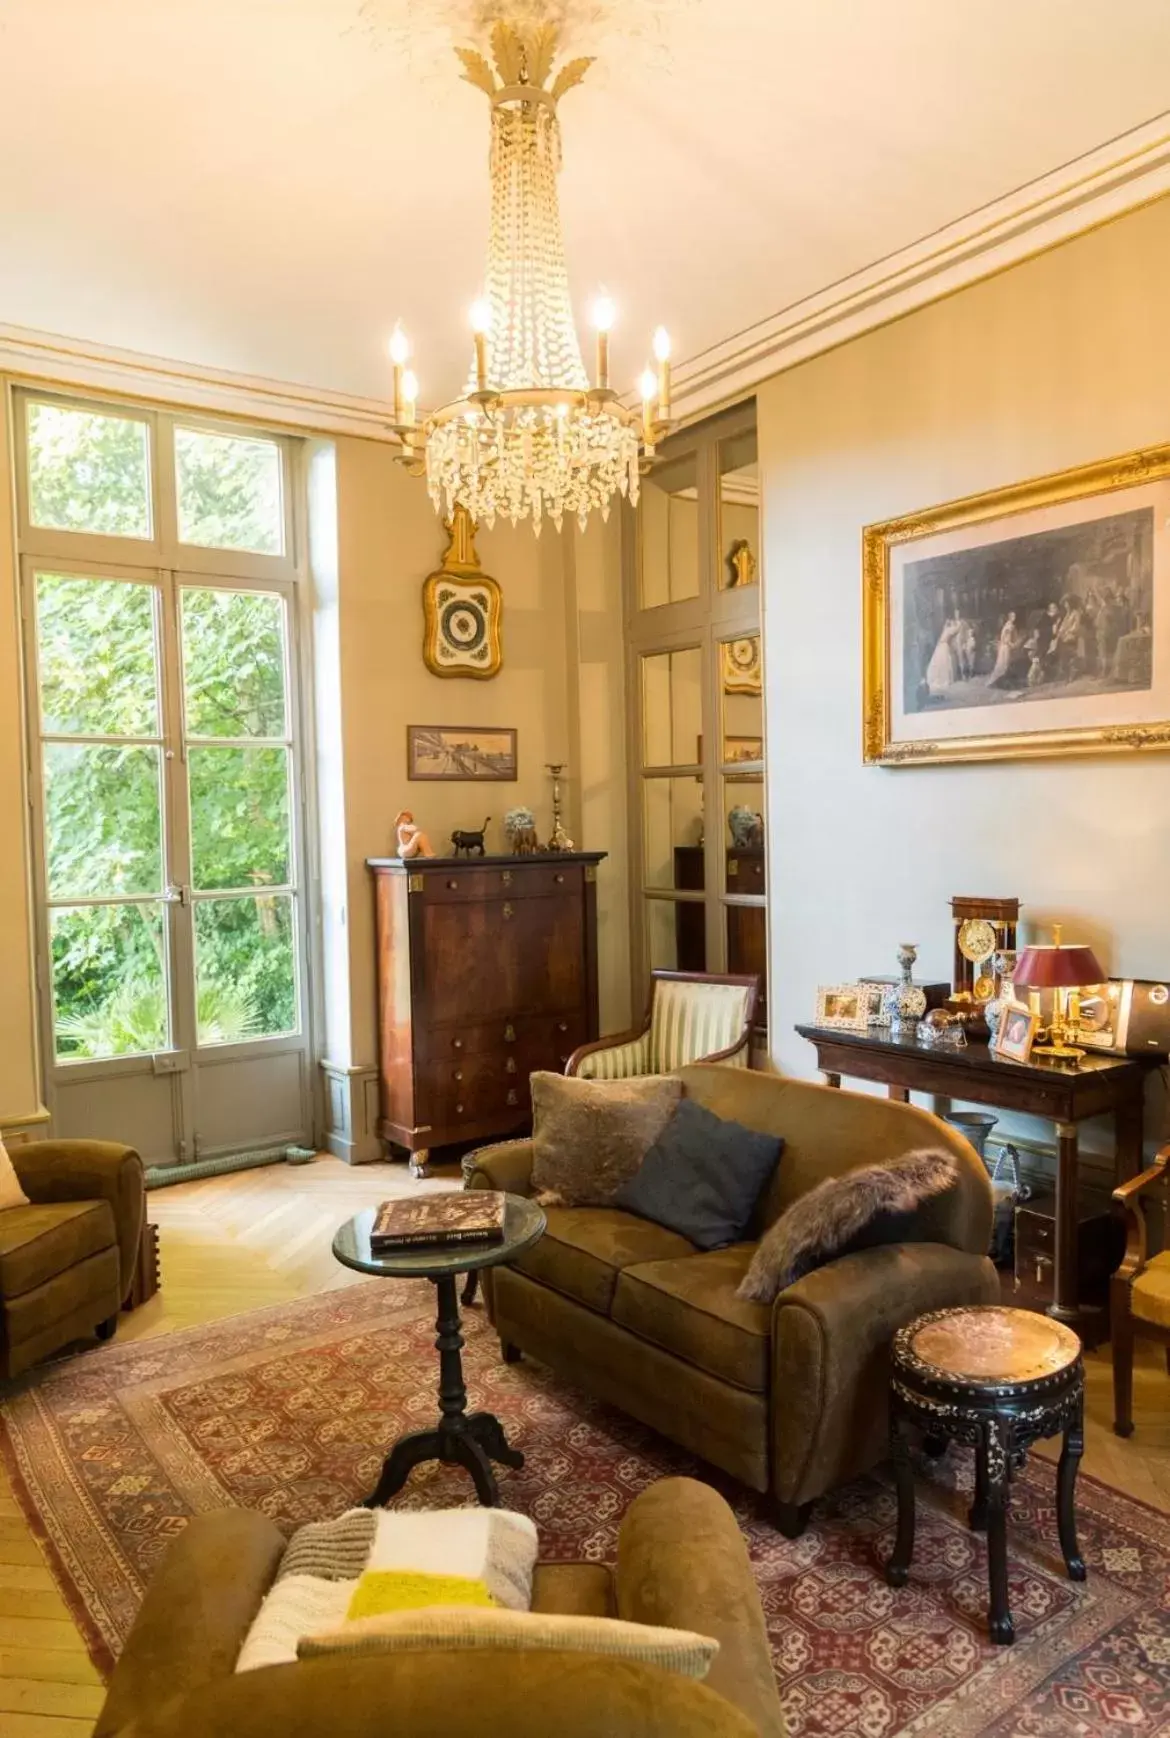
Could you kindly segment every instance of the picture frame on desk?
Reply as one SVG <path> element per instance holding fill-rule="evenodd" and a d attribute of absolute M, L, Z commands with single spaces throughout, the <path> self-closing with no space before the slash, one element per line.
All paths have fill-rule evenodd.
<path fill-rule="evenodd" d="M 1029 1061 L 1039 1025 L 1038 1015 L 1020 1003 L 1007 1003 L 1002 1007 L 997 1024 L 995 1037 L 990 1047 L 992 1054 L 999 1058 L 1025 1064 Z"/>
<path fill-rule="evenodd" d="M 818 987 L 814 1021 L 818 1027 L 865 1032 L 870 1023 L 874 986 L 858 983 L 848 983 L 839 985 Z"/>

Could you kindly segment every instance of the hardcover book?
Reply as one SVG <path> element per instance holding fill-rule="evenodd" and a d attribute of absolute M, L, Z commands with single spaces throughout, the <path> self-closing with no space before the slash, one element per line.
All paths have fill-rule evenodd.
<path fill-rule="evenodd" d="M 371 1250 L 381 1252 L 416 1244 L 448 1244 L 498 1241 L 503 1238 L 505 1198 L 503 1192 L 453 1190 L 416 1199 L 400 1199 L 383 1202 L 377 1210 L 370 1235 Z"/>

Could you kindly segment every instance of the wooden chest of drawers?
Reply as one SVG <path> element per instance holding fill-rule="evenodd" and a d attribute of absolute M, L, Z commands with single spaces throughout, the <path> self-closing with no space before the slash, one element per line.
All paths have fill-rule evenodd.
<path fill-rule="evenodd" d="M 538 1069 L 561 1070 L 575 1047 L 598 1035 L 596 947 L 596 870 L 605 853 L 577 853 L 554 857 L 399 860 L 369 860 L 375 883 L 378 962 L 380 1101 L 379 1136 L 411 1153 L 412 1170 L 422 1175 L 430 1147 L 509 1136 L 525 1128 L 530 1118 L 529 1074 Z"/>

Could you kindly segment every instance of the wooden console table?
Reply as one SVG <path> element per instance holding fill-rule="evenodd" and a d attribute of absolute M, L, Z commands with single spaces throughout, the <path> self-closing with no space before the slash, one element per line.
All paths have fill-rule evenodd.
<path fill-rule="evenodd" d="M 843 1075 L 884 1083 L 891 1098 L 907 1103 L 911 1090 L 1048 1118 L 1054 1123 L 1057 1143 L 1054 1297 L 1048 1313 L 1075 1328 L 1086 1326 L 1086 1313 L 1078 1302 L 1077 1237 L 1078 1123 L 1092 1117 L 1112 1113 L 1115 1132 L 1115 1181 L 1125 1181 L 1141 1170 L 1145 1079 L 1149 1064 L 1135 1059 L 1088 1053 L 1076 1068 L 1043 1058 L 1023 1065 L 993 1056 L 986 1043 L 970 1043 L 963 1049 L 924 1048 L 913 1041 L 800 1024 L 795 1029 L 815 1046 L 818 1064 L 830 1086 L 840 1087 Z"/>

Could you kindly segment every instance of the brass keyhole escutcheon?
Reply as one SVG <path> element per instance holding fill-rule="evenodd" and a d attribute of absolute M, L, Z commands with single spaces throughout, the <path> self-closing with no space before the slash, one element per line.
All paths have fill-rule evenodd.
<path fill-rule="evenodd" d="M 503 906 L 503 915 L 504 919 L 511 919 L 514 914 L 513 907 L 510 902 L 505 902 Z"/>
<path fill-rule="evenodd" d="M 510 886 L 512 881 L 512 872 L 508 870 L 503 870 L 501 876 L 503 885 Z"/>
<path fill-rule="evenodd" d="M 516 1037 L 514 1025 L 511 1023 L 507 1023 L 504 1030 L 504 1041 L 508 1043 L 514 1043 Z"/>
<path fill-rule="evenodd" d="M 508 1057 L 506 1061 L 506 1072 L 509 1074 L 515 1074 L 517 1070 L 517 1065 L 514 1057 Z"/>
<path fill-rule="evenodd" d="M 506 1099 L 506 1103 L 510 1106 L 515 1106 L 518 1102 L 518 1093 L 514 1090 L 510 1090 L 507 1094 Z"/>

